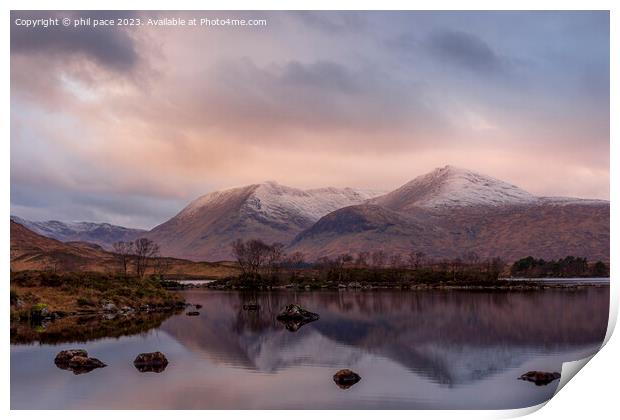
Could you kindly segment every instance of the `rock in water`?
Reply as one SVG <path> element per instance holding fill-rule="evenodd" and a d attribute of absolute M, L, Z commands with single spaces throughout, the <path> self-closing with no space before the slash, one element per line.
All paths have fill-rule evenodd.
<path fill-rule="evenodd" d="M 546 385 L 560 378 L 561 374 L 557 372 L 530 371 L 517 378 L 526 381 L 532 382 L 539 386 Z"/>
<path fill-rule="evenodd" d="M 308 311 L 296 304 L 290 304 L 284 307 L 276 319 L 285 324 L 286 329 L 293 332 L 297 331 L 301 326 L 319 319 L 319 315 L 315 313 Z"/>
<path fill-rule="evenodd" d="M 196 316 L 200 315 L 200 312 L 196 311 L 190 311 L 185 314 L 188 316 Z"/>
<path fill-rule="evenodd" d="M 75 356 L 88 357 L 87 351 L 83 349 L 71 349 L 69 350 L 64 350 L 59 352 L 56 356 L 54 360 L 55 364 L 59 365 L 59 364 L 63 365 L 68 364 L 71 359 Z"/>
<path fill-rule="evenodd" d="M 58 353 L 54 361 L 57 367 L 66 370 L 71 370 L 75 375 L 86 373 L 98 368 L 102 368 L 107 365 L 98 359 L 89 357 L 87 351 L 82 349 L 73 349 L 71 350 L 65 350 Z"/>
<path fill-rule="evenodd" d="M 278 320 L 301 320 L 314 321 L 319 319 L 319 315 L 315 313 L 308 311 L 296 304 L 289 304 L 283 309 L 277 317 Z"/>
<path fill-rule="evenodd" d="M 158 351 L 159 352 L 146 353 L 142 353 L 138 355 L 134 361 L 134 367 L 141 372 L 154 372 L 158 373 L 164 371 L 168 365 L 168 361 L 165 355 Z"/>
<path fill-rule="evenodd" d="M 69 362 L 69 367 L 75 375 L 79 374 L 86 373 L 98 368 L 102 368 L 107 365 L 98 359 L 94 358 L 79 356 L 74 356 Z"/>
<path fill-rule="evenodd" d="M 333 379 L 336 384 L 342 389 L 347 389 L 349 388 L 361 380 L 361 377 L 356 373 L 348 369 L 342 369 L 334 374 Z"/>

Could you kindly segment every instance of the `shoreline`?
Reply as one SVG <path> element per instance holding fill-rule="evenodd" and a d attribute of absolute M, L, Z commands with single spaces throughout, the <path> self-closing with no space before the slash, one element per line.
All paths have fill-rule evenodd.
<path fill-rule="evenodd" d="M 167 289 L 178 291 L 195 289 L 216 290 L 238 290 L 261 291 L 286 290 L 308 291 L 317 290 L 363 291 L 386 290 L 467 290 L 474 291 L 478 290 L 491 291 L 522 291 L 556 289 L 606 288 L 610 286 L 610 281 L 604 282 L 597 282 L 587 281 L 584 277 L 583 282 L 562 282 L 562 279 L 502 279 L 490 282 L 461 282 L 429 283 L 399 282 L 360 282 L 338 283 L 331 282 L 315 283 L 262 284 L 251 285 L 245 284 L 239 284 L 233 280 L 210 280 L 203 283 L 189 283 L 169 282 Z"/>

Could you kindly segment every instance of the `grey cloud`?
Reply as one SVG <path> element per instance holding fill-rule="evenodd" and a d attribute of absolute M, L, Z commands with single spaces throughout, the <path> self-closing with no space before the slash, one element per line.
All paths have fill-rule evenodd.
<path fill-rule="evenodd" d="M 219 186 L 236 185 L 242 171 L 287 183 L 287 178 L 269 174 L 280 170 L 267 156 L 289 156 L 302 167 L 308 150 L 316 151 L 316 156 L 342 157 L 353 164 L 334 175 L 336 183 L 367 176 L 368 166 L 377 169 L 376 180 L 393 179 L 391 156 L 421 156 L 410 167 L 435 159 L 439 165 L 457 152 L 474 162 L 504 158 L 503 163 L 527 174 L 522 162 L 509 160 L 517 151 L 535 149 L 539 156 L 552 154 L 557 168 L 586 168 L 589 172 L 609 165 L 609 20 L 607 12 L 577 13 L 458 12 L 411 13 L 393 12 L 259 12 L 270 21 L 267 29 L 182 32 L 176 29 L 134 32 L 117 29 L 92 33 L 35 31 L 31 33 L 11 27 L 12 205 L 23 217 L 98 220 L 146 228 L 182 207 L 179 195 L 192 184 L 199 194 L 209 190 L 200 181 Z M 605 175 L 589 182 L 587 173 L 582 187 L 556 176 L 543 188 L 546 194 L 580 195 L 594 184 L 606 186 Z M 118 157 L 126 141 L 150 154 L 129 164 Z M 88 103 L 76 97 L 66 79 L 97 91 L 97 99 Z M 311 186 L 316 182 L 312 171 L 297 171 L 291 176 Z M 477 118 L 495 128 L 483 132 L 469 126 Z M 374 165 L 354 166 L 370 156 L 377 159 Z M 21 135 L 17 122 L 38 132 Z M 131 83 L 138 89 L 114 90 L 109 88 Z M 23 15 L 44 17 L 49 12 L 16 12 Z M 62 130 L 66 141 L 57 141 L 54 134 Z M 85 139 L 93 138 L 92 149 L 87 151 Z M 84 16 L 95 16 L 101 12 L 78 12 Z M 224 16 L 233 12 L 210 12 Z"/>
<path fill-rule="evenodd" d="M 387 47 L 401 52 L 410 53 L 418 52 L 420 47 L 420 43 L 419 39 L 412 34 L 406 33 L 392 38 L 388 38 L 385 42 Z"/>
<path fill-rule="evenodd" d="M 46 27 L 29 28 L 15 25 L 16 18 L 32 19 L 43 18 L 53 16 L 57 17 L 112 18 L 117 17 L 119 12 L 112 13 L 106 12 L 85 12 L 77 14 L 58 12 L 13 12 L 11 16 L 11 36 L 10 41 L 12 54 L 39 54 L 53 57 L 66 54 L 83 57 L 95 62 L 101 67 L 120 72 L 126 72 L 131 70 L 140 59 L 133 39 L 128 32 L 117 27 L 101 28 L 52 26 Z M 129 11 L 126 16 L 131 16 Z"/>
<path fill-rule="evenodd" d="M 304 11 L 291 11 L 290 15 L 296 18 L 304 24 L 325 33 L 334 35 L 352 31 L 358 32 L 367 25 L 361 13 L 353 11 L 345 12 Z"/>
<path fill-rule="evenodd" d="M 441 114 L 429 101 L 422 85 L 404 79 L 400 79 L 378 67 L 369 66 L 354 68 L 332 61 L 323 60 L 307 63 L 292 61 L 259 68 L 251 59 L 221 62 L 204 76 L 204 83 L 197 82 L 186 95 L 197 105 L 190 108 L 195 112 L 193 121 L 199 124 L 211 123 L 236 131 L 240 120 L 256 134 L 261 134 L 255 130 L 300 129 L 316 132 L 330 130 L 380 131 L 408 127 L 412 138 L 421 130 L 447 126 Z M 196 85 L 203 85 L 197 90 Z M 389 147 L 388 143 L 381 147 Z"/>
<path fill-rule="evenodd" d="M 430 35 L 425 45 L 428 51 L 434 56 L 448 63 L 481 73 L 494 73 L 501 72 L 504 66 L 502 60 L 486 42 L 480 38 L 470 33 L 458 31 L 447 31 L 436 32 Z"/>
<path fill-rule="evenodd" d="M 338 91 L 345 94 L 362 93 L 364 88 L 355 80 L 355 76 L 342 65 L 328 61 L 319 61 L 305 65 L 296 61 L 292 61 L 285 65 L 281 74 L 279 77 L 282 82 L 290 86 L 301 86 L 322 89 L 326 89 L 334 92 Z"/>

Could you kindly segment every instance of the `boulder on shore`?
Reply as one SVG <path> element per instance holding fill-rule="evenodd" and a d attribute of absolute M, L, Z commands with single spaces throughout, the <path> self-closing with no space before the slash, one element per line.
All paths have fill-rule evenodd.
<path fill-rule="evenodd" d="M 333 375 L 333 379 L 336 384 L 342 389 L 347 389 L 349 388 L 361 380 L 361 376 L 354 372 L 349 369 L 342 369 L 337 372 Z"/>
<path fill-rule="evenodd" d="M 86 373 L 98 368 L 102 368 L 107 365 L 98 359 L 89 357 L 87 351 L 82 349 L 73 349 L 71 350 L 64 350 L 58 353 L 54 361 L 57 367 L 66 370 L 71 370 L 75 375 Z"/>
<path fill-rule="evenodd" d="M 518 377 L 518 379 L 527 381 L 532 382 L 539 386 L 546 385 L 560 378 L 561 374 L 557 372 L 530 371 Z"/>
<path fill-rule="evenodd" d="M 138 371 L 143 372 L 154 372 L 158 373 L 164 371 L 168 364 L 168 360 L 164 354 L 158 351 L 157 352 L 147 353 L 142 353 L 138 355 L 134 361 L 134 365 Z"/>
<path fill-rule="evenodd" d="M 297 331 L 301 326 L 319 319 L 319 315 L 309 311 L 296 304 L 290 304 L 285 307 L 282 310 L 276 318 L 276 319 L 285 324 L 285 328 L 290 331 L 293 332 Z"/>

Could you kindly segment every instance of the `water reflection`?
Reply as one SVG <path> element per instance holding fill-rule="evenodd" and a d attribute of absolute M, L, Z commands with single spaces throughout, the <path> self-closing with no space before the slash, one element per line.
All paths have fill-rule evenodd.
<path fill-rule="evenodd" d="M 181 310 L 161 312 L 136 312 L 128 314 L 101 315 L 95 314 L 76 316 L 71 316 L 50 321 L 40 324 L 33 324 L 29 322 L 11 321 L 10 337 L 11 344 L 27 344 L 31 343 L 54 344 L 81 342 L 110 337 L 117 337 L 128 336 L 148 331 L 160 326 L 164 320 L 175 314 L 179 314 Z"/>
<path fill-rule="evenodd" d="M 164 321 L 161 326 L 143 335 L 87 343 L 88 350 L 104 359 L 109 366 L 78 377 L 80 382 L 70 381 L 49 367 L 59 346 L 12 346 L 11 367 L 12 408 L 482 408 L 517 408 L 536 404 L 552 397 L 557 381 L 541 387 L 516 378 L 530 370 L 560 371 L 562 362 L 584 357 L 596 351 L 605 335 L 608 316 L 609 288 L 588 288 L 573 291 L 551 290 L 528 292 L 451 292 L 352 291 L 286 292 L 251 294 L 197 290 L 184 292 L 189 303 L 203 305 L 198 316 L 176 315 Z M 320 315 L 320 319 L 291 332 L 275 318 L 284 306 L 293 301 Z M 164 371 L 156 375 L 141 375 L 132 365 L 132 360 L 143 351 L 163 351 L 171 362 Z M 333 374 L 342 369 L 351 369 L 363 379 L 345 391 L 334 385 Z M 36 390 L 43 396 L 35 401 L 26 398 Z M 248 305 L 258 305 L 257 309 L 247 310 Z"/>
<path fill-rule="evenodd" d="M 198 351 L 202 351 L 215 361 L 267 372 L 275 372 L 301 362 L 311 365 L 333 365 L 355 359 L 355 353 L 362 351 L 388 358 L 439 383 L 451 386 L 485 378 L 503 367 L 517 366 L 529 356 L 524 349 L 552 352 L 601 343 L 605 335 L 608 315 L 607 293 L 592 288 L 576 291 L 554 291 L 519 293 L 426 292 L 422 293 L 380 292 L 304 292 L 293 296 L 289 293 L 268 293 L 251 298 L 262 308 L 256 312 L 243 310 L 247 296 L 229 292 L 188 292 L 188 300 L 201 302 L 210 320 L 196 329 L 176 317 L 167 321 L 161 328 L 178 340 Z M 293 339 L 285 328 L 275 320 L 277 312 L 293 299 L 320 315 L 320 320 L 299 330 L 300 337 Z M 341 349 L 344 344 L 349 354 Z"/>

